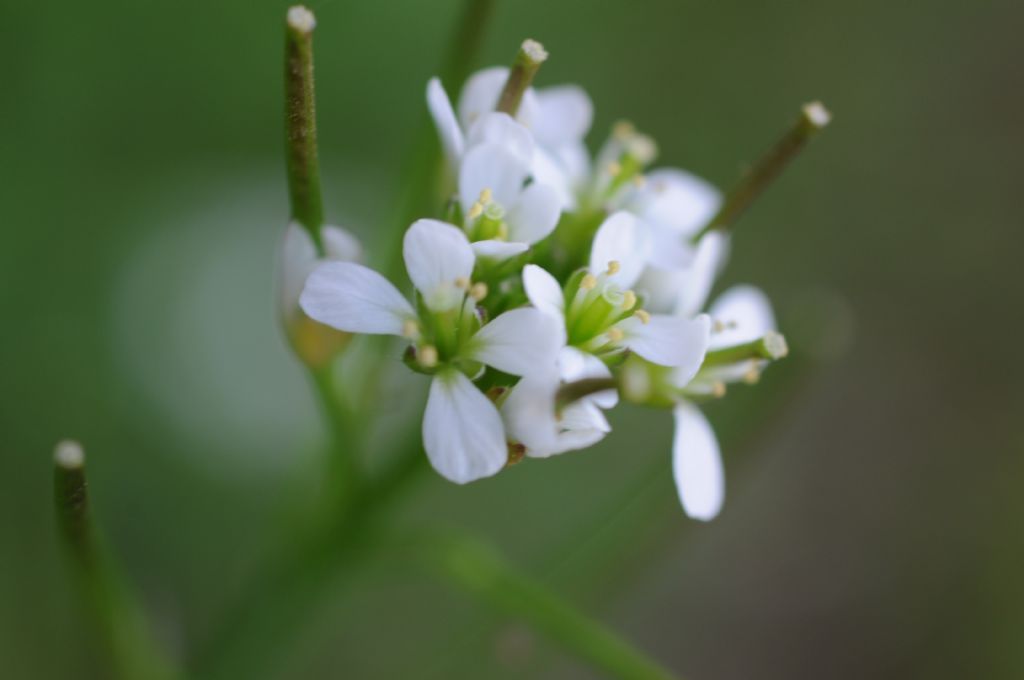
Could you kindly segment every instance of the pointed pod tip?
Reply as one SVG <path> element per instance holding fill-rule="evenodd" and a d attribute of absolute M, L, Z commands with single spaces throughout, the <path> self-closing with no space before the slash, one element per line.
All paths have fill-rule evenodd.
<path fill-rule="evenodd" d="M 308 34 L 312 32 L 316 25 L 316 20 L 313 12 L 303 5 L 296 5 L 289 8 L 287 14 L 287 23 L 290 28 L 304 34 Z"/>
<path fill-rule="evenodd" d="M 73 440 L 63 440 L 55 446 L 54 457 L 54 461 L 56 465 L 68 470 L 73 470 L 83 468 L 85 461 L 85 455 L 81 444 Z"/>

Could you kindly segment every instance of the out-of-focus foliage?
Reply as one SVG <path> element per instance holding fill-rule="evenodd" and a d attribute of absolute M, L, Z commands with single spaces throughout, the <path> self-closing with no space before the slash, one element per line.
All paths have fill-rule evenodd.
<path fill-rule="evenodd" d="M 661 162 L 686 167 L 724 187 L 813 97 L 827 102 L 836 121 L 739 225 L 731 265 L 771 293 L 795 353 L 766 374 L 763 388 L 709 410 L 724 431 L 729 501 L 721 518 L 708 526 L 686 521 L 678 510 L 669 471 L 669 418 L 631 410 L 598 449 L 525 465 L 464 489 L 430 477 L 403 508 L 471 527 L 678 670 L 696 678 L 1019 677 L 1024 671 L 1021 519 L 1024 469 L 1018 342 L 1021 332 L 1019 164 L 1024 139 L 1019 6 L 994 1 L 901 3 L 590 2 L 501 2 L 480 65 L 507 62 L 523 37 L 539 38 L 552 54 L 537 83 L 580 82 L 596 100 L 595 142 L 626 112 L 661 144 Z M 272 254 L 286 219 L 281 126 L 281 2 L 143 2 L 139 3 L 5 3 L 0 15 L 5 84 L 0 109 L 0 324 L 0 676 L 33 678 L 103 677 L 101 660 L 71 599 L 53 536 L 49 494 L 51 446 L 65 435 L 81 439 L 89 450 L 97 517 L 146 600 L 163 640 L 181 654 L 206 640 L 235 595 L 303 512 L 318 469 L 318 427 L 307 387 L 275 329 L 272 302 Z M 372 241 L 393 221 L 400 164 L 424 110 L 423 94 L 456 11 L 457 2 L 335 2 L 316 6 L 320 136 L 329 217 Z M 458 595 L 419 575 L 362 573 L 323 605 L 285 671 L 287 677 L 324 677 L 344 668 L 351 677 L 588 677 L 585 672 L 518 626 L 496 623 Z"/>

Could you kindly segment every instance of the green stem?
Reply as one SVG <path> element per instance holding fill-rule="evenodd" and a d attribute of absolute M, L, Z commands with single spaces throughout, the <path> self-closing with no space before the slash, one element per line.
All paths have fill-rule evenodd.
<path fill-rule="evenodd" d="M 673 680 L 673 675 L 606 627 L 581 613 L 543 585 L 518 572 L 487 547 L 471 539 L 446 532 L 417 533 L 420 556 L 452 582 L 503 613 L 523 620 L 571 653 L 612 677 L 628 680 Z"/>
<path fill-rule="evenodd" d="M 728 365 L 748 360 L 775 360 L 785 357 L 788 353 L 788 347 L 784 336 L 776 332 L 769 332 L 764 336 L 752 341 L 707 352 L 702 367 Z"/>
<path fill-rule="evenodd" d="M 496 106 L 497 111 L 506 113 L 514 117 L 517 113 L 523 97 L 533 80 L 541 65 L 546 61 L 548 54 L 541 44 L 533 40 L 527 39 L 522 44 L 510 69 L 509 74 Z"/>
<path fill-rule="evenodd" d="M 335 383 L 331 364 L 309 369 L 314 389 L 328 436 L 327 481 L 330 513 L 342 511 L 353 501 L 359 489 L 360 481 L 359 463 L 357 458 L 359 446 L 359 428 L 353 420 L 351 411 L 341 398 Z"/>
<path fill-rule="evenodd" d="M 288 10 L 285 35 L 285 112 L 287 152 L 287 171 L 292 218 L 308 231 L 319 253 L 324 254 L 320 231 L 323 221 L 323 211 L 317 150 L 312 34 L 315 24 L 313 13 L 301 6 L 294 6 Z"/>
<path fill-rule="evenodd" d="M 163 652 L 149 635 L 147 622 L 142 610 L 106 551 L 92 523 L 89 503 L 84 454 L 80 445 L 75 442 L 65 441 L 58 445 L 55 454 L 54 479 L 54 494 L 57 523 L 76 585 L 84 602 L 103 637 L 117 675 L 127 680 L 170 680 L 179 676 Z"/>
<path fill-rule="evenodd" d="M 751 167 L 727 195 L 720 209 L 706 226 L 693 237 L 694 244 L 713 229 L 728 230 L 749 207 L 765 188 L 773 182 L 804 147 L 808 141 L 824 128 L 830 122 L 830 114 L 820 102 L 813 102 L 803 107 L 799 118 L 780 140 Z"/>

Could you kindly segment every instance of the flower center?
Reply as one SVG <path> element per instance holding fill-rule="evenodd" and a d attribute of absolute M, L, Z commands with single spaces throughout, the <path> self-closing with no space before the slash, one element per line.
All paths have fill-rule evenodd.
<path fill-rule="evenodd" d="M 614 280 L 609 279 L 620 271 L 619 261 L 610 261 L 606 270 L 597 275 L 589 272 L 579 273 L 570 280 L 566 290 L 567 297 L 566 322 L 569 344 L 595 354 L 603 354 L 621 351 L 625 334 L 619 323 L 634 315 L 646 324 L 651 316 L 643 309 L 637 309 L 638 299 L 633 290 L 622 290 Z"/>
<path fill-rule="evenodd" d="M 484 189 L 476 202 L 472 205 L 467 213 L 465 228 L 471 241 L 495 240 L 508 241 L 508 227 L 505 221 L 506 215 L 506 210 L 501 204 L 493 200 L 493 192 L 489 189 Z"/>

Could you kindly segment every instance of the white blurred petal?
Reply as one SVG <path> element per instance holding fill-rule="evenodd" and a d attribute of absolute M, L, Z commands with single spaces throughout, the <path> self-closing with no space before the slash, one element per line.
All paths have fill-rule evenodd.
<path fill-rule="evenodd" d="M 445 311 L 461 301 L 461 294 L 454 286 L 455 279 L 471 277 L 475 262 L 475 255 L 464 232 L 455 226 L 437 220 L 421 219 L 411 225 L 405 235 L 403 245 L 405 264 L 412 282 L 421 293 L 427 306 L 436 311 Z"/>
<path fill-rule="evenodd" d="M 298 309 L 298 302 L 307 278 L 317 264 L 317 256 L 314 244 L 307 231 L 296 222 L 290 222 L 286 228 L 279 252 L 278 263 L 278 287 L 280 311 L 284 319 L 291 319 Z"/>
<path fill-rule="evenodd" d="M 522 376 L 534 371 L 554 370 L 558 353 L 565 341 L 565 331 L 562 322 L 533 308 L 519 308 L 501 314 L 481 328 L 471 339 L 471 358 L 510 374 Z"/>
<path fill-rule="evenodd" d="M 509 229 L 509 238 L 523 243 L 534 244 L 545 238 L 555 229 L 561 214 L 561 200 L 554 188 L 534 182 L 522 190 L 516 203 L 510 208 L 506 219 Z"/>
<path fill-rule="evenodd" d="M 767 297 L 761 290 L 749 285 L 738 285 L 730 288 L 722 293 L 711 306 L 708 311 L 718 330 L 712 334 L 710 344 L 713 349 L 749 342 L 763 336 L 769 331 L 776 330 L 776 323 L 770 302 Z"/>
<path fill-rule="evenodd" d="M 494 67 L 481 70 L 473 74 L 466 80 L 459 98 L 458 107 L 458 115 L 464 129 L 469 129 L 487 113 L 494 111 L 501 92 L 507 79 L 509 69 L 504 67 Z"/>
<path fill-rule="evenodd" d="M 467 148 L 471 148 L 486 143 L 496 144 L 506 148 L 521 159 L 526 168 L 531 164 L 534 152 L 534 141 L 529 131 L 522 125 L 507 114 L 500 112 L 491 112 L 484 115 L 473 124 L 468 133 Z"/>
<path fill-rule="evenodd" d="M 634 316 L 617 324 L 625 333 L 624 344 L 641 357 L 653 363 L 665 366 L 676 367 L 685 371 L 699 367 L 707 350 L 711 324 L 706 314 L 692 319 L 669 315 L 657 315 L 652 315 L 646 324 Z"/>
<path fill-rule="evenodd" d="M 537 148 L 534 153 L 533 160 L 530 170 L 535 183 L 542 184 L 551 187 L 558 196 L 563 210 L 573 210 L 576 205 L 576 198 L 574 190 L 575 179 L 572 174 L 573 170 L 567 167 L 557 158 L 541 148 Z"/>
<path fill-rule="evenodd" d="M 692 316 L 705 306 L 709 294 L 728 254 L 728 235 L 715 231 L 703 236 L 696 247 L 691 265 L 684 270 L 675 312 L 683 316 Z"/>
<path fill-rule="evenodd" d="M 411 305 L 387 279 L 370 268 L 351 262 L 327 262 L 318 266 L 308 278 L 300 299 L 300 305 L 307 315 L 315 320 L 340 330 L 356 333 L 401 335 L 404 320 L 416 317 Z"/>
<path fill-rule="evenodd" d="M 507 446 L 500 416 L 494 404 L 461 372 L 450 369 L 435 376 L 431 384 L 422 427 L 422 437 L 429 460 L 437 472 L 451 481 L 462 484 L 495 474 L 503 468 L 507 461 Z"/>
<path fill-rule="evenodd" d="M 600 410 L 584 399 L 564 408 L 560 418 L 555 417 L 555 396 L 560 385 L 558 375 L 550 371 L 539 371 L 528 375 L 519 381 L 505 400 L 501 412 L 509 436 L 527 447 L 527 455 L 536 459 L 590 446 L 602 439 L 611 429 Z"/>
<path fill-rule="evenodd" d="M 532 122 L 531 130 L 540 143 L 550 147 L 557 147 L 561 145 L 582 140 L 590 128 L 593 117 L 593 106 L 589 97 L 583 89 L 575 85 L 564 85 L 541 89 L 536 92 L 537 108 L 536 118 Z"/>
<path fill-rule="evenodd" d="M 361 244 L 357 238 L 345 229 L 331 225 L 325 225 L 321 230 L 321 236 L 327 260 L 357 262 L 362 259 L 363 253 Z"/>
<path fill-rule="evenodd" d="M 527 251 L 530 247 L 527 243 L 511 241 L 488 240 L 472 242 L 472 248 L 477 257 L 483 259 L 503 260 L 520 254 Z"/>
<path fill-rule="evenodd" d="M 636 282 L 647 263 L 651 246 L 651 238 L 646 225 L 627 212 L 619 211 L 608 217 L 597 230 L 590 255 L 590 271 L 596 275 L 606 270 L 610 261 L 617 261 L 620 266 L 619 272 L 609 279 L 624 289 L 629 288 Z"/>
<path fill-rule="evenodd" d="M 542 268 L 533 264 L 524 266 L 522 274 L 524 289 L 527 296 L 532 305 L 542 312 L 549 314 L 558 319 L 560 323 L 564 323 L 564 316 L 565 300 L 563 291 L 559 283 L 552 275 Z"/>
<path fill-rule="evenodd" d="M 721 205 L 721 195 L 716 188 L 704 180 L 682 170 L 670 168 L 662 168 L 647 173 L 647 180 L 641 193 L 639 213 L 644 219 L 658 226 L 665 227 L 685 237 L 691 236 L 710 221 Z"/>
<path fill-rule="evenodd" d="M 611 371 L 605 363 L 592 354 L 582 351 L 575 347 L 567 346 L 560 350 L 558 358 L 559 373 L 562 380 L 567 383 L 590 378 L 607 378 L 612 376 Z M 618 402 L 618 393 L 614 388 L 590 395 L 585 399 L 604 409 L 613 408 Z"/>
<path fill-rule="evenodd" d="M 428 82 L 427 91 L 427 101 L 428 107 L 438 133 L 448 166 L 453 173 L 458 168 L 465 144 L 462 131 L 457 120 L 449 98 L 439 79 L 435 77 Z"/>
<path fill-rule="evenodd" d="M 507 209 L 517 202 L 530 168 L 528 162 L 504 146 L 494 143 L 486 143 L 472 148 L 465 154 L 459 172 L 459 194 L 463 211 L 468 213 L 469 209 L 479 198 L 482 191 L 487 188 L 492 192 L 493 200 Z"/>
<path fill-rule="evenodd" d="M 713 519 L 719 512 L 724 500 L 724 474 L 718 442 L 710 425 L 698 408 L 688 403 L 681 403 L 674 408 L 675 429 L 673 441 L 673 471 L 678 493 L 685 512 L 691 517 L 705 521 Z"/>

